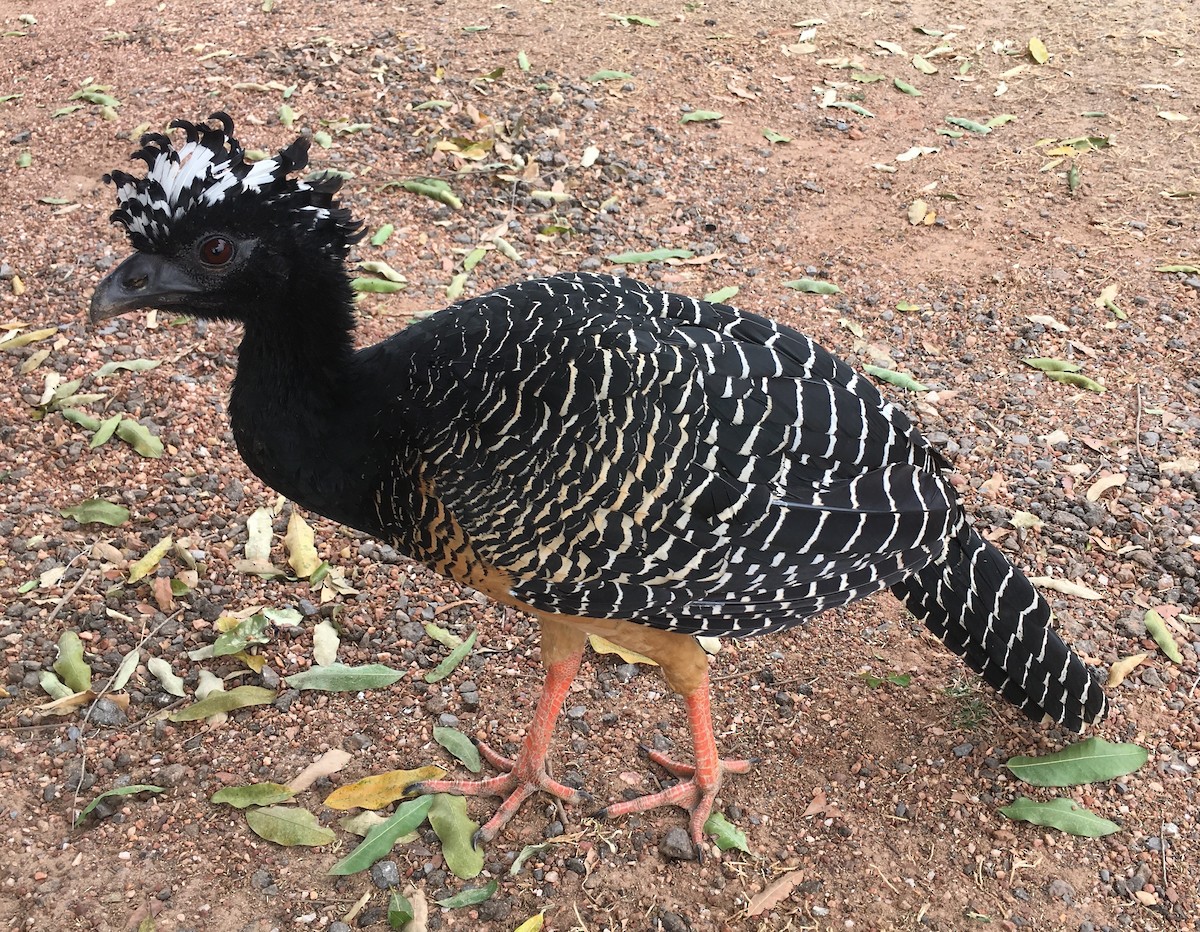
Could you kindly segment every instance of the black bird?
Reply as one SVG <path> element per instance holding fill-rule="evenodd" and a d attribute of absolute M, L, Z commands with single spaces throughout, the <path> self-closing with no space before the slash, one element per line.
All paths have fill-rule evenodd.
<path fill-rule="evenodd" d="M 873 384 L 799 332 L 731 307 L 657 291 L 628 278 L 580 273 L 526 281 L 454 305 L 372 346 L 356 350 L 354 297 L 343 261 L 362 229 L 336 201 L 338 177 L 293 178 L 307 164 L 307 140 L 301 138 L 271 158 L 248 164 L 228 116 L 216 113 L 208 124 L 172 123 L 186 135 L 178 149 L 161 133 L 141 138 L 144 177 L 113 171 L 119 204 L 111 219 L 125 228 L 136 251 L 99 284 L 90 304 L 93 322 L 146 306 L 241 322 L 244 332 L 229 408 L 234 436 L 245 463 L 269 485 L 305 508 L 389 542 L 415 560 L 540 619 L 546 680 L 532 726 L 514 762 L 484 747 L 485 757 L 506 774 L 486 781 L 428 781 L 421 789 L 506 797 L 480 835 L 490 840 L 529 794 L 541 788 L 573 802 L 583 795 L 548 778 L 545 761 L 553 726 L 591 632 L 654 658 L 686 705 L 695 748 L 694 767 L 651 755 L 682 780 L 663 792 L 602 809 L 609 817 L 672 803 L 687 808 L 697 842 L 725 772 L 746 770 L 748 762 L 719 759 L 711 726 L 706 658 L 692 634 L 743 637 L 783 630 L 813 615 L 888 588 L 973 669 L 1023 711 L 1076 730 L 1103 717 L 1107 704 L 1099 680 L 1052 630 L 1049 607 L 1023 574 L 974 530 L 944 473 L 947 463 Z"/>

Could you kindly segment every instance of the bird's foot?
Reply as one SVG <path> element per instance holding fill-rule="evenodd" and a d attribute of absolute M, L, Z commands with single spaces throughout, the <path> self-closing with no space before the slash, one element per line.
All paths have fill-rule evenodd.
<path fill-rule="evenodd" d="M 504 757 L 482 742 L 476 742 L 481 754 L 494 768 L 505 772 L 498 776 L 480 780 L 430 780 L 411 785 L 410 790 L 422 795 L 440 793 L 468 796 L 495 796 L 503 798 L 503 802 L 489 821 L 479 829 L 473 840 L 476 844 L 493 840 L 529 796 L 539 791 L 548 793 L 568 803 L 578 803 L 590 798 L 583 792 L 551 779 L 547 772 L 544 755 L 527 754 L 524 747 L 515 760 Z"/>
<path fill-rule="evenodd" d="M 593 814 L 597 818 L 614 818 L 669 805 L 678 806 L 690 812 L 689 826 L 691 838 L 701 852 L 705 825 L 709 817 L 726 773 L 746 773 L 756 760 L 728 760 L 718 759 L 708 766 L 699 767 L 678 763 L 660 752 L 644 749 L 649 759 L 680 779 L 680 782 L 659 792 L 612 804 Z"/>

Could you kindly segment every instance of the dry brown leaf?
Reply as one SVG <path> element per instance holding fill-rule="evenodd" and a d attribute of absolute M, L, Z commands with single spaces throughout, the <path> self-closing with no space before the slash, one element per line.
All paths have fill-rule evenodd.
<path fill-rule="evenodd" d="M 428 915 L 429 911 L 428 903 L 422 890 L 410 886 L 404 893 L 412 909 L 413 918 L 404 926 L 403 932 L 427 932 Z"/>
<path fill-rule="evenodd" d="M 340 749 L 335 748 L 328 751 L 302 771 L 286 785 L 295 792 L 300 792 L 310 787 L 317 779 L 328 776 L 341 770 L 352 759 L 352 755 Z"/>
<path fill-rule="evenodd" d="M 1116 687 L 1140 664 L 1148 657 L 1149 653 L 1139 653 L 1119 660 L 1111 665 L 1106 683 L 1106 687 Z"/>
<path fill-rule="evenodd" d="M 1097 502 L 1106 490 L 1124 485 L 1127 477 L 1123 474 L 1112 474 L 1098 479 L 1089 487 L 1085 494 L 1085 498 L 1090 502 Z"/>
<path fill-rule="evenodd" d="M 790 894 L 803 879 L 803 871 L 795 870 L 787 873 L 773 881 L 751 899 L 747 906 L 747 915 L 751 917 L 757 916 L 774 908 L 787 899 Z"/>
<path fill-rule="evenodd" d="M 173 608 L 174 598 L 171 589 L 171 579 L 164 577 L 155 577 L 152 583 L 151 588 L 153 598 L 160 611 L 167 613 L 171 612 Z"/>

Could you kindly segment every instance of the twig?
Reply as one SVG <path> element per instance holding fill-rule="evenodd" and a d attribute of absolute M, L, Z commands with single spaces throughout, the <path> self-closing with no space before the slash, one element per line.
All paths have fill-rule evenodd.
<path fill-rule="evenodd" d="M 1135 428 L 1135 447 L 1140 461 L 1145 465 L 1146 459 L 1142 448 L 1141 437 L 1142 432 L 1141 429 L 1143 408 L 1141 387 L 1140 382 L 1136 384 L 1136 405 Z"/>
<path fill-rule="evenodd" d="M 69 599 L 73 597 L 90 573 L 91 567 L 84 567 L 79 579 L 72 587 L 58 602 L 45 622 L 48 625 L 54 621 L 61 612 Z M 82 552 L 66 564 L 68 569 L 84 553 Z"/>
<path fill-rule="evenodd" d="M 1159 836 L 1162 874 L 1162 885 L 1165 892 L 1169 884 L 1166 851 L 1167 842 L 1165 836 L 1165 821 L 1160 820 L 1160 832 Z"/>

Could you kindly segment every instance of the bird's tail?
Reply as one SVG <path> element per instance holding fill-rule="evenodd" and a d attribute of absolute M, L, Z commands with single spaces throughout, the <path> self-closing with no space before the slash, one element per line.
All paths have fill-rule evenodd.
<path fill-rule="evenodd" d="M 1025 576 L 964 520 L 950 540 L 945 555 L 891 588 L 911 612 L 1009 700 L 1037 721 L 1045 715 L 1075 732 L 1105 716 L 1108 704 L 1098 678 L 1052 629 L 1050 607 Z"/>

